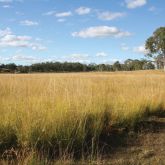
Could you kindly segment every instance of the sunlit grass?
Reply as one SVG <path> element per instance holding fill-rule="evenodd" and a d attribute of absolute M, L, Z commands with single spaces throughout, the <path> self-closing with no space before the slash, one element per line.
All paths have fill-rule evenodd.
<path fill-rule="evenodd" d="M 0 74 L 0 152 L 3 153 L 4 151 L 13 148 L 28 148 L 40 151 L 44 154 L 63 156 L 64 155 L 77 153 L 82 154 L 86 152 L 92 154 L 97 150 L 100 136 L 104 130 L 110 131 L 111 126 L 130 127 L 134 125 L 138 121 L 142 120 L 150 114 L 165 109 L 165 73 L 158 71 L 142 71 L 137 72 L 98 73 L 80 73 L 58 74 L 19 74 L 21 75 L 11 74 Z"/>

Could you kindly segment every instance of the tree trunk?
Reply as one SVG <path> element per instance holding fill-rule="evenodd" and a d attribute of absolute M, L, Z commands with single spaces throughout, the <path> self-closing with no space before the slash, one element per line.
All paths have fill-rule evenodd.
<path fill-rule="evenodd" d="M 163 58 L 164 71 L 165 73 L 165 52 Z"/>
<path fill-rule="evenodd" d="M 164 73 L 165 71 L 165 50 L 163 53 L 163 59 L 164 69 Z"/>

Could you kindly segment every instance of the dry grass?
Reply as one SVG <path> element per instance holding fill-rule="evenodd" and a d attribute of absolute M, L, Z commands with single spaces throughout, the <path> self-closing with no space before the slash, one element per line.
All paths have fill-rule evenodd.
<path fill-rule="evenodd" d="M 13 148 L 30 148 L 30 150 L 36 150 L 41 151 L 44 156 L 45 152 L 49 155 L 57 155 L 64 158 L 69 152 L 70 156 L 78 153 L 82 155 L 85 152 L 91 155 L 95 154 L 98 147 L 100 136 L 103 132 L 109 131 L 113 125 L 117 125 L 120 127 L 133 126 L 134 124 L 150 114 L 165 109 L 165 74 L 160 71 L 140 71 L 138 72 L 97 73 L 80 73 L 58 74 L 22 74 L 18 75 L 14 74 L 0 74 L 0 152 L 2 153 L 6 150 Z"/>

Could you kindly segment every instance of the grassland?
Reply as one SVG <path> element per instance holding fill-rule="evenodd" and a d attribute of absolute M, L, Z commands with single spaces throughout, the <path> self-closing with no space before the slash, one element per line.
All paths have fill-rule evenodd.
<path fill-rule="evenodd" d="M 115 143 L 111 136 L 115 130 L 119 134 L 130 129 L 134 129 L 135 125 L 149 116 L 156 113 L 160 113 L 165 110 L 165 74 L 160 71 L 141 71 L 137 72 L 96 73 L 83 73 L 35 74 L 0 74 L 0 150 L 1 158 L 20 157 L 20 159 L 28 156 L 34 153 L 43 157 L 52 158 L 56 157 L 69 159 L 73 157 L 77 158 L 92 157 L 108 151 L 107 148 L 111 148 Z"/>

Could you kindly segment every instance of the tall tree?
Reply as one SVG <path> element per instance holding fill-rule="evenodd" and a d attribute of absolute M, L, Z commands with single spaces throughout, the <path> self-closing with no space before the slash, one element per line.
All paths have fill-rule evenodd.
<path fill-rule="evenodd" d="M 161 62 L 163 63 L 164 67 L 164 72 L 165 70 L 165 27 L 161 27 L 157 29 L 156 30 L 151 37 L 150 37 L 146 40 L 145 47 L 147 51 L 148 49 L 148 53 L 147 56 L 152 57 L 155 59 L 156 63 Z"/>
<path fill-rule="evenodd" d="M 116 71 L 120 71 L 121 69 L 121 65 L 119 61 L 116 61 L 113 65 L 113 70 Z"/>

